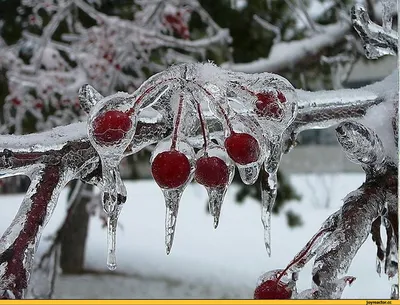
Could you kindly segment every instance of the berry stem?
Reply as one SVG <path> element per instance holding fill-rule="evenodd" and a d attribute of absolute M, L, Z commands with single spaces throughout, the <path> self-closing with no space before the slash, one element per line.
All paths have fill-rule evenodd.
<path fill-rule="evenodd" d="M 183 95 L 181 94 L 180 93 L 179 100 L 177 115 L 174 127 L 173 135 L 172 140 L 171 146 L 171 150 L 175 150 L 176 148 L 177 139 L 178 135 L 178 131 L 182 113 L 183 105 Z"/>
<path fill-rule="evenodd" d="M 283 276 L 290 268 L 301 260 L 308 252 L 315 243 L 320 236 L 327 232 L 329 232 L 333 230 L 331 228 L 321 229 L 318 233 L 317 232 L 314 236 L 306 245 L 295 257 L 288 265 L 280 274 L 277 279 L 276 283 L 278 284 L 280 280 Z"/>
<path fill-rule="evenodd" d="M 256 93 L 255 93 L 246 87 L 242 85 L 236 84 L 236 83 L 234 84 L 238 86 L 238 87 L 244 91 L 245 91 L 253 96 L 256 96 Z"/>
<path fill-rule="evenodd" d="M 133 114 L 134 112 L 134 108 L 139 105 L 144 97 L 149 93 L 154 90 L 157 86 L 173 80 L 176 80 L 176 78 L 171 78 L 160 81 L 159 83 L 158 83 L 146 89 L 137 99 L 134 104 L 126 113 L 129 115 Z"/>
<path fill-rule="evenodd" d="M 226 113 L 222 107 L 217 103 L 213 95 L 206 89 L 197 83 L 195 82 L 191 82 L 194 84 L 204 91 L 207 95 L 211 97 L 216 105 L 217 105 L 221 112 L 231 133 L 231 134 L 234 133 L 232 125 Z"/>
<path fill-rule="evenodd" d="M 234 131 L 231 123 L 226 113 L 222 107 L 218 104 L 218 107 L 222 113 L 229 129 L 231 134 L 234 134 Z"/>
<path fill-rule="evenodd" d="M 206 130 L 206 127 L 204 117 L 202 112 L 200 103 L 196 100 L 195 101 L 196 105 L 201 127 L 201 129 L 203 137 L 204 145 L 203 144 L 204 150 L 204 152 L 207 153 L 208 138 L 208 134 Z"/>

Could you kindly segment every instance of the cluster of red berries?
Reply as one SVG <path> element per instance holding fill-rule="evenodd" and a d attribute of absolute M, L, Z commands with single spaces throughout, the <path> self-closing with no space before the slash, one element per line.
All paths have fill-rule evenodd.
<path fill-rule="evenodd" d="M 189 160 L 185 154 L 174 149 L 160 153 L 156 156 L 152 163 L 152 173 L 155 180 L 161 188 L 176 188 L 183 185 L 189 178 L 191 170 L 191 165 Z M 132 122 L 130 118 L 130 113 L 117 110 L 109 110 L 96 117 L 92 124 L 94 138 L 99 143 L 105 145 L 111 145 L 119 142 L 132 127 Z M 218 187 L 226 185 L 229 179 L 229 172 L 228 167 L 225 161 L 218 157 L 205 155 L 196 161 L 195 179 L 198 183 L 208 187 Z M 257 140 L 248 133 L 240 133 L 232 132 L 230 136 L 225 140 L 225 147 L 228 154 L 231 159 L 238 164 L 245 165 L 255 162 L 260 158 L 260 147 Z"/>
<path fill-rule="evenodd" d="M 166 14 L 164 17 L 164 24 L 172 29 L 174 33 L 175 33 L 180 37 L 184 39 L 189 39 L 190 37 L 189 29 L 187 25 L 184 21 L 182 15 L 182 13 L 178 11 L 176 14 Z"/>
<path fill-rule="evenodd" d="M 270 91 L 258 93 L 256 94 L 257 100 L 255 105 L 256 107 L 256 112 L 259 116 L 272 118 L 275 119 L 282 119 L 284 114 L 283 111 L 283 104 L 287 102 L 285 95 L 281 91 L 277 90 L 278 91 Z"/>
<path fill-rule="evenodd" d="M 160 187 L 165 188 L 174 188 L 182 186 L 188 179 L 190 175 L 191 169 L 190 163 L 186 155 L 176 150 L 170 150 L 161 153 L 156 156 L 152 163 L 152 173 L 155 180 Z M 225 161 L 218 157 L 205 155 L 196 160 L 195 169 L 195 179 L 198 183 L 207 187 L 219 187 L 227 185 L 229 181 L 229 170 Z M 252 136 L 246 133 L 232 133 L 225 141 L 225 147 L 230 158 L 238 164 L 245 165 L 257 161 L 260 155 L 260 149 L 257 140 Z"/>

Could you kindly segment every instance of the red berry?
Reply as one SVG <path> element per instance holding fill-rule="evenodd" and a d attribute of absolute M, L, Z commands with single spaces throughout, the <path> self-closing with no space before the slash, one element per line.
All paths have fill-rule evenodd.
<path fill-rule="evenodd" d="M 217 187 L 227 185 L 229 177 L 228 167 L 225 162 L 225 161 L 217 157 L 207 157 L 206 156 L 199 158 L 196 162 L 195 179 L 198 183 L 203 185 L 207 187 Z"/>
<path fill-rule="evenodd" d="M 246 133 L 232 133 L 225 141 L 225 145 L 228 154 L 234 162 L 243 165 L 248 164 L 254 162 L 258 160 L 260 155 L 260 148 L 258 143 L 256 139 L 252 136 Z"/>
<path fill-rule="evenodd" d="M 254 295 L 254 299 L 290 299 L 292 295 L 292 291 L 283 283 L 279 281 L 278 283 L 276 279 L 274 280 L 268 280 L 259 285 L 255 290 Z"/>
<path fill-rule="evenodd" d="M 151 169 L 153 177 L 159 186 L 163 188 L 176 188 L 182 186 L 188 179 L 190 174 L 191 168 L 188 158 L 182 153 L 178 151 L 174 150 L 175 151 L 166 151 L 161 153 L 156 156 L 152 163 Z"/>
<path fill-rule="evenodd" d="M 124 136 L 127 131 L 132 127 L 132 123 L 130 117 L 127 113 L 121 111 L 115 110 L 111 110 L 102 114 L 96 118 L 93 122 L 93 133 L 96 140 L 104 144 L 109 143 L 109 144 L 117 142 L 121 140 Z"/>
<path fill-rule="evenodd" d="M 257 107 L 257 113 L 262 116 L 266 116 L 276 118 L 278 119 L 282 117 L 283 112 L 279 105 L 278 99 L 281 100 L 275 96 L 273 92 L 267 92 L 263 93 L 259 93 L 255 96 L 257 96 L 256 109 Z M 286 102 L 286 100 L 282 93 L 281 94 L 285 100 Z"/>
<path fill-rule="evenodd" d="M 178 24 L 180 23 L 180 19 L 175 16 L 171 14 L 169 14 L 164 17 L 167 22 L 167 23 L 172 24 Z"/>
<path fill-rule="evenodd" d="M 276 98 L 273 92 L 262 92 L 256 94 L 257 100 L 256 105 L 257 109 L 258 109 L 261 111 L 267 106 L 271 104 L 276 102 Z"/>
<path fill-rule="evenodd" d="M 11 100 L 13 104 L 17 106 L 21 104 L 21 101 L 19 99 L 15 98 L 14 98 Z"/>

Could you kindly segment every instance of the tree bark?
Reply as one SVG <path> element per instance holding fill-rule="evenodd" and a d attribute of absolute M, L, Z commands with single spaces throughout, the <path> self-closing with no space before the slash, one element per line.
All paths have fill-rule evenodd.
<path fill-rule="evenodd" d="M 82 273 L 84 269 L 85 250 L 88 230 L 89 216 L 87 209 L 87 203 L 89 199 L 87 196 L 82 196 L 82 191 L 91 191 L 93 187 L 87 184 L 83 184 L 78 196 L 74 200 L 79 202 L 71 203 L 76 205 L 71 214 L 67 219 L 61 237 L 61 245 L 60 266 L 64 274 L 73 274 Z M 74 180 L 71 190 L 70 197 L 76 184 Z"/>

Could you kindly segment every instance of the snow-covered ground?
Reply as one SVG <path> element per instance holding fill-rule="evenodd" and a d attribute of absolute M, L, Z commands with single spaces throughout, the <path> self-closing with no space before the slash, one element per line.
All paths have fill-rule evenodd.
<path fill-rule="evenodd" d="M 55 298 L 238 298 L 252 298 L 257 278 L 265 271 L 284 267 L 316 231 L 324 219 L 340 206 L 345 195 L 359 186 L 365 177 L 361 174 L 301 175 L 297 174 L 290 177 L 295 188 L 302 197 L 302 201 L 289 203 L 285 209 L 290 209 L 300 214 L 304 223 L 302 227 L 292 229 L 287 226 L 284 212 L 272 219 L 272 257 L 267 256 L 263 242 L 263 231 L 260 219 L 260 207 L 258 202 L 249 199 L 242 205 L 235 204 L 234 199 L 236 188 L 231 186 L 223 207 L 219 228 L 214 231 L 212 217 L 205 213 L 206 191 L 201 186 L 192 184 L 184 192 L 178 217 L 177 230 L 171 254 L 166 256 L 164 246 L 164 206 L 162 194 L 153 181 L 127 182 L 128 200 L 121 214 L 117 250 L 119 275 L 105 273 L 58 277 L 55 290 Z M 391 284 L 385 276 L 380 277 L 375 271 L 375 249 L 370 237 L 356 256 L 348 274 L 358 278 L 350 287 L 346 287 L 343 298 L 380 299 L 389 297 Z M 106 271 L 106 234 L 98 219 L 92 218 L 86 253 L 86 268 L 102 271 Z M 0 231 L 4 231 L 18 208 L 21 199 L 20 195 L 0 196 Z M 59 205 L 44 232 L 44 238 L 53 232 L 65 214 L 66 191 L 61 194 Z M 300 274 L 298 285 L 299 290 L 310 288 L 311 282 L 311 263 Z M 44 251 L 44 240 L 38 250 Z"/>

